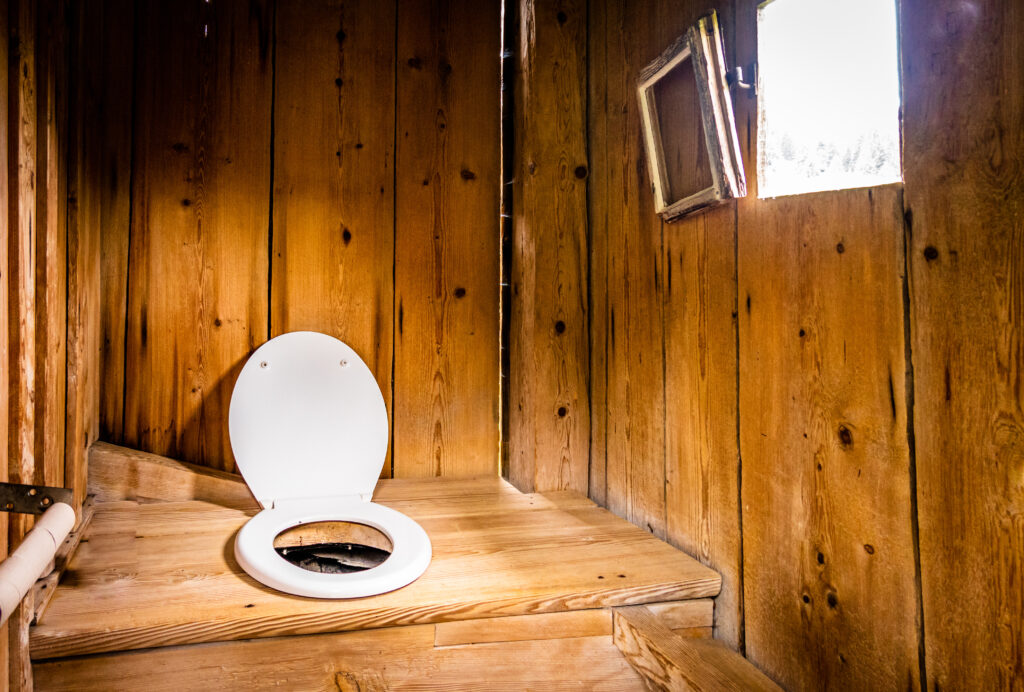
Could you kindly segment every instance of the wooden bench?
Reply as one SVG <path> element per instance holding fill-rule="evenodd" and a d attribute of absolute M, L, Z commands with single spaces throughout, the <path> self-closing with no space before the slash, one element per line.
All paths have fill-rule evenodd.
<path fill-rule="evenodd" d="M 52 597 L 30 633 L 37 689 L 176 689 L 641 689 L 648 671 L 633 654 L 621 655 L 623 623 L 637 616 L 616 608 L 642 604 L 661 632 L 688 642 L 710 641 L 714 596 L 720 588 L 720 576 L 679 551 L 574 493 L 523 494 L 498 477 L 464 480 L 381 480 L 374 500 L 408 514 L 422 525 L 433 541 L 434 558 L 425 575 L 408 587 L 370 598 L 334 601 L 293 597 L 258 584 L 241 570 L 233 556 L 234 533 L 260 509 L 239 477 L 100 443 L 90 454 L 90 491 L 95 497 L 94 516 Z"/>

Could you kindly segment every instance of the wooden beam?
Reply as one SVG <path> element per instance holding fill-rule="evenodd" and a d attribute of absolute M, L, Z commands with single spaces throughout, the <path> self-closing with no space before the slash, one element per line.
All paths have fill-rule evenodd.
<path fill-rule="evenodd" d="M 259 506 L 241 476 L 201 466 L 176 461 L 156 455 L 120 447 L 104 442 L 97 442 L 91 448 L 89 454 L 89 492 L 94 495 L 97 502 L 140 499 L 166 501 L 199 500 L 231 507 L 254 508 Z"/>
<path fill-rule="evenodd" d="M 511 343 L 509 383 L 509 469 L 511 481 L 523 491 L 569 489 L 587 493 L 590 438 L 588 328 L 586 181 L 589 171 L 586 150 L 586 3 L 581 0 L 530 0 L 520 3 L 516 57 L 518 64 L 515 92 L 516 150 L 511 277 Z"/>
<path fill-rule="evenodd" d="M 35 442 L 36 478 L 46 485 L 64 487 L 65 422 L 67 326 L 66 157 L 66 58 L 64 50 L 65 23 L 64 2 L 60 0 L 37 0 L 36 53 L 37 99 L 35 115 L 37 124 L 35 190 L 35 325 Z"/>
<path fill-rule="evenodd" d="M 14 0 L 10 13 L 12 31 L 15 37 L 10 63 L 13 69 L 9 86 L 10 121 L 14 126 L 9 134 L 8 182 L 9 186 L 9 248 L 7 273 L 9 304 L 9 398 L 8 472 L 11 483 L 37 484 L 35 452 L 35 408 L 36 382 L 35 341 L 36 253 L 37 231 L 35 187 L 37 133 L 35 47 L 37 4 L 31 0 Z M 10 545 L 14 548 L 32 525 L 32 517 L 25 515 L 10 515 Z"/>
<path fill-rule="evenodd" d="M 645 606 L 627 606 L 614 609 L 614 625 L 613 641 L 632 666 L 647 680 L 649 687 L 661 690 L 719 691 L 723 690 L 781 692 L 781 688 L 762 673 L 750 662 L 721 642 L 713 640 L 695 640 L 677 636 Z"/>

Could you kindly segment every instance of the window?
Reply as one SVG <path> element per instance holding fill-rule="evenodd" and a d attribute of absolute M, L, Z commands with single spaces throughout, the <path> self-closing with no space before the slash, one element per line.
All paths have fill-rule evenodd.
<path fill-rule="evenodd" d="M 768 0 L 758 10 L 758 95 L 759 105 L 758 194 L 760 198 L 876 185 L 901 181 L 899 116 L 900 100 L 895 0 Z"/>
<path fill-rule="evenodd" d="M 637 87 L 645 146 L 652 179 L 656 211 L 668 222 L 700 209 L 732 198 L 745 196 L 746 192 L 730 94 L 727 85 L 723 43 L 716 12 L 712 11 L 702 17 L 640 73 Z"/>

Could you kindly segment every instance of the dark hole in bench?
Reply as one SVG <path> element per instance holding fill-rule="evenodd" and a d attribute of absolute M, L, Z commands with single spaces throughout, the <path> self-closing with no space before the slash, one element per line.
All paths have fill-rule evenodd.
<path fill-rule="evenodd" d="M 308 545 L 276 548 L 277 553 L 293 564 L 309 571 L 323 573 L 347 573 L 358 572 L 378 566 L 390 556 L 390 552 L 365 545 L 350 543 L 319 543 Z"/>
<path fill-rule="evenodd" d="M 314 522 L 293 527 L 282 532 L 275 538 L 274 547 L 279 555 L 293 564 L 312 572 L 338 574 L 357 572 L 377 567 L 389 557 L 393 548 L 391 541 L 384 533 L 370 526 L 351 522 Z"/>

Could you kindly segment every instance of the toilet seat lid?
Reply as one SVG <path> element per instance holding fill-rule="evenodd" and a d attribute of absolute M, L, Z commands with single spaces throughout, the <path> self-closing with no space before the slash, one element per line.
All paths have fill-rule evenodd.
<path fill-rule="evenodd" d="M 229 411 L 229 437 L 238 468 L 260 505 L 271 508 L 277 500 L 360 496 L 370 499 L 386 457 L 389 435 L 386 405 L 372 372 L 351 347 L 336 338 L 316 332 L 292 332 L 277 337 L 261 345 L 246 362 L 234 386 Z"/>

